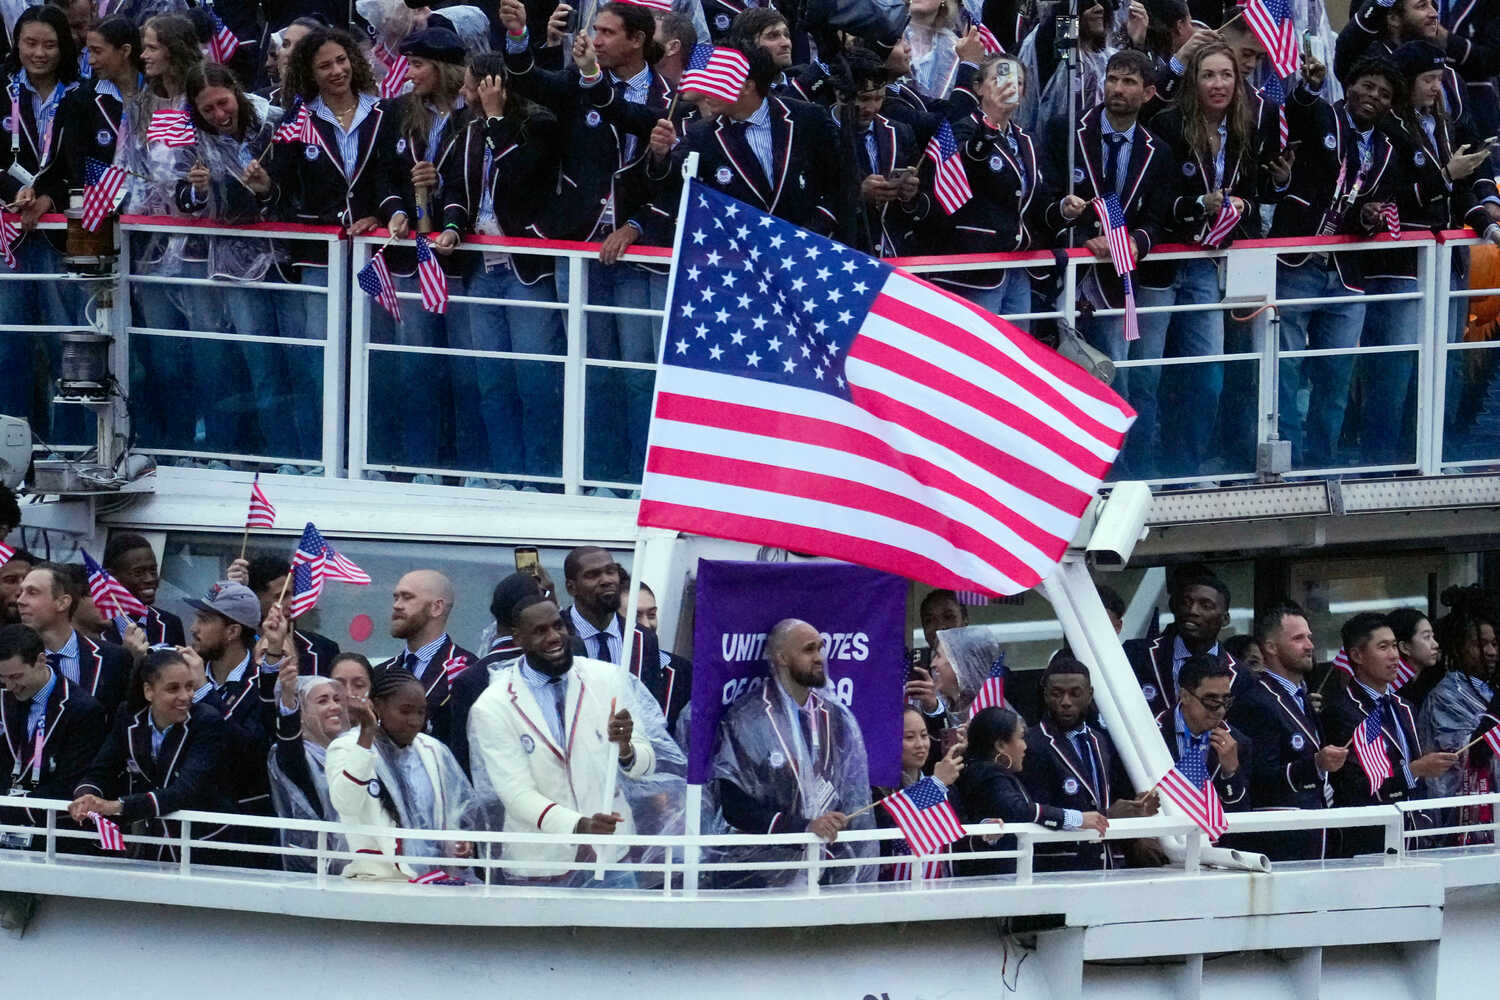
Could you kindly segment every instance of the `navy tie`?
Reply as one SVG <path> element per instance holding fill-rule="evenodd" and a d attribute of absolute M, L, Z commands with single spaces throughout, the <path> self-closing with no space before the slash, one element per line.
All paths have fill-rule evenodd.
<path fill-rule="evenodd" d="M 47 651 L 46 658 L 49 667 L 55 672 L 60 672 L 61 668 L 62 656 L 60 652 Z"/>
<path fill-rule="evenodd" d="M 1096 793 L 1095 797 L 1097 802 L 1098 775 L 1090 744 L 1085 733 L 1079 732 L 1071 736 L 1074 747 L 1086 769 L 1089 777 L 1090 790 Z"/>
<path fill-rule="evenodd" d="M 1126 140 L 1124 135 L 1117 133 L 1108 133 L 1104 137 L 1108 146 L 1108 150 L 1104 173 L 1104 186 L 1106 190 L 1102 194 L 1112 191 L 1118 196 L 1120 192 L 1120 185 L 1121 181 L 1119 163 L 1121 150 Z"/>
<path fill-rule="evenodd" d="M 566 722 L 565 718 L 566 706 L 566 686 L 564 677 L 553 677 L 547 682 L 553 693 L 554 698 L 556 715 L 558 720 L 558 731 L 560 738 L 565 738 Z"/>
<path fill-rule="evenodd" d="M 405 655 L 404 662 L 404 669 L 416 676 L 419 664 L 419 659 L 416 653 L 410 651 Z"/>

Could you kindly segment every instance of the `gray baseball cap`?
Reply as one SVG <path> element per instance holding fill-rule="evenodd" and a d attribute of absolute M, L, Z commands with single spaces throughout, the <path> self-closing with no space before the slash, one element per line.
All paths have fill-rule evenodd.
<path fill-rule="evenodd" d="M 220 581 L 209 588 L 203 599 L 188 599 L 184 602 L 195 609 L 217 613 L 253 631 L 258 631 L 261 621 L 261 610 L 259 600 L 253 591 L 243 584 L 230 581 Z"/>

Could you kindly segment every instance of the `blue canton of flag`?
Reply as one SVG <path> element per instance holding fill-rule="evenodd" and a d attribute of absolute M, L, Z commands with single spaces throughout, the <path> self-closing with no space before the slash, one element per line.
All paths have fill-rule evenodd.
<path fill-rule="evenodd" d="M 699 43 L 694 45 L 683 72 L 705 69 L 714 52 L 715 46 L 710 43 Z"/>
<path fill-rule="evenodd" d="M 1093 200 L 1093 205 L 1104 226 L 1110 257 L 1117 274 L 1121 280 L 1124 299 L 1124 340 L 1129 341 L 1139 340 L 1139 332 L 1135 300 L 1130 273 L 1135 267 L 1133 240 L 1129 233 L 1123 208 L 1116 194 L 1112 191 Z"/>
<path fill-rule="evenodd" d="M 1201 787 L 1207 783 L 1209 779 L 1206 761 L 1206 739 L 1202 741 L 1190 739 L 1177 766 L 1179 771 L 1196 787 Z"/>
<path fill-rule="evenodd" d="M 850 398 L 843 370 L 848 347 L 892 268 L 767 214 L 752 220 L 738 202 L 721 196 L 711 212 L 690 215 L 683 242 L 682 263 L 671 306 L 671 332 L 676 335 L 666 346 L 664 361 L 671 365 L 759 379 Z M 700 209 L 709 209 L 712 193 L 702 188 L 697 196 Z"/>
<path fill-rule="evenodd" d="M 1261 91 L 1264 98 L 1278 108 L 1278 131 L 1280 142 L 1279 149 L 1285 149 L 1289 140 L 1289 126 L 1285 107 L 1286 97 L 1286 91 L 1282 80 L 1276 73 L 1272 72 L 1267 77 Z"/>
<path fill-rule="evenodd" d="M 384 257 L 382 247 L 357 274 L 357 283 L 365 293 L 375 298 L 397 322 L 401 322 L 400 304 L 394 287 L 394 283 Z"/>

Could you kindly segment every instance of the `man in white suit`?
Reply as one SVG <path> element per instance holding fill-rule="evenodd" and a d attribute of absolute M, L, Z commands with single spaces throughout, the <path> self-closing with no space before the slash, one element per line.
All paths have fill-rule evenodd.
<path fill-rule="evenodd" d="M 574 656 L 564 618 L 554 602 L 535 595 L 522 600 L 514 614 L 514 639 L 524 656 L 499 670 L 471 710 L 468 727 L 471 765 L 479 795 L 498 795 L 504 806 L 506 832 L 605 835 L 634 832 L 633 813 L 617 783 L 610 803 L 603 801 L 611 767 L 635 779 L 653 773 L 656 757 L 648 737 L 636 734 L 629 712 L 619 707 L 629 703 L 629 674 L 610 663 Z M 545 844 L 507 844 L 502 855 L 508 860 L 522 863 L 506 868 L 509 879 L 557 884 L 617 887 L 634 885 L 633 873 L 616 871 L 603 881 L 594 881 L 590 848 Z M 625 848 L 599 846 L 599 861 L 618 862 Z M 569 870 L 575 862 L 589 868 Z"/>

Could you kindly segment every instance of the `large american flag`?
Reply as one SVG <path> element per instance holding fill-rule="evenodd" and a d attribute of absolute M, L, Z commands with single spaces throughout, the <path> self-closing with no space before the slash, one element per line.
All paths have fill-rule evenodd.
<path fill-rule="evenodd" d="M 417 269 L 423 310 L 440 314 L 445 313 L 449 300 L 446 277 L 424 234 L 417 234 L 415 238 L 417 261 Z"/>
<path fill-rule="evenodd" d="M 274 528 L 276 511 L 258 483 L 258 472 L 253 479 L 246 521 L 246 527 L 267 529 Z"/>
<path fill-rule="evenodd" d="M 1108 191 L 1104 196 L 1094 198 L 1092 204 L 1104 229 L 1112 263 L 1122 282 L 1124 297 L 1124 337 L 1127 342 L 1139 339 L 1138 325 L 1131 273 L 1135 267 L 1134 248 L 1126 223 L 1125 214 L 1116 194 Z"/>
<path fill-rule="evenodd" d="M 1206 751 L 1200 743 L 1192 742 L 1176 766 L 1169 769 L 1157 783 L 1160 788 L 1205 834 L 1211 841 L 1216 840 L 1226 832 L 1228 827 L 1220 798 L 1208 772 L 1206 760 Z"/>
<path fill-rule="evenodd" d="M 19 229 L 13 220 L 7 217 L 0 206 L 0 258 L 10 270 L 14 270 L 17 264 L 14 252 L 14 244 L 19 241 L 21 234 Z"/>
<path fill-rule="evenodd" d="M 1352 747 L 1368 780 L 1371 795 L 1377 795 L 1381 786 L 1394 773 L 1384 739 L 1379 708 L 1366 717 L 1353 734 Z"/>
<path fill-rule="evenodd" d="M 118 615 L 141 616 L 147 614 L 148 608 L 92 558 L 85 549 L 81 552 L 87 576 L 89 591 L 96 607 L 100 612 Z"/>
<path fill-rule="evenodd" d="M 987 707 L 1001 707 L 1005 705 L 1004 686 L 1006 673 L 1004 652 L 1002 651 L 992 664 L 988 675 L 983 682 L 969 708 L 970 719 Z"/>
<path fill-rule="evenodd" d="M 113 211 L 116 199 L 127 177 L 127 173 L 122 168 L 88 157 L 85 162 L 85 185 L 83 193 L 81 225 L 88 231 L 96 231 L 105 218 Z"/>
<path fill-rule="evenodd" d="M 1001 319 L 904 272 L 691 182 L 660 369 L 639 514 L 639 524 L 788 548 L 880 568 L 939 587 L 1009 594 L 1027 589 L 1051 572 L 1076 531 L 1078 520 L 1113 461 L 1135 412 L 1109 388 Z"/>
<path fill-rule="evenodd" d="M 375 298 L 379 303 L 397 322 L 401 322 L 400 303 L 394 287 L 394 282 L 383 255 L 383 249 L 377 251 L 357 275 L 357 283 L 365 293 Z"/>
<path fill-rule="evenodd" d="M 233 58 L 241 44 L 239 39 L 225 24 L 210 6 L 209 13 L 213 23 L 213 34 L 209 42 L 210 55 L 214 63 L 226 64 Z"/>
<path fill-rule="evenodd" d="M 746 55 L 736 49 L 703 44 L 694 46 L 678 87 L 679 92 L 696 91 L 730 102 L 738 101 L 750 67 Z"/>
<path fill-rule="evenodd" d="M 154 112 L 148 127 L 146 138 L 148 142 L 160 142 L 169 147 L 180 147 L 193 145 L 196 141 L 189 111 L 177 109 L 161 109 Z"/>
<path fill-rule="evenodd" d="M 887 811 L 900 829 L 913 854 L 932 856 L 964 836 L 964 830 L 948 798 L 946 789 L 931 777 L 923 777 L 912 785 L 880 801 L 879 805 Z"/>
<path fill-rule="evenodd" d="M 958 149 L 955 136 L 949 122 L 944 120 L 930 141 L 925 152 L 926 157 L 933 160 L 935 167 L 933 186 L 935 196 L 946 213 L 952 215 L 972 198 L 972 191 Z"/>
<path fill-rule="evenodd" d="M 1299 53 L 1291 9 L 1289 0 L 1248 0 L 1244 7 L 1244 18 L 1266 51 L 1273 73 L 1283 78 L 1290 77 L 1299 71 Z"/>

